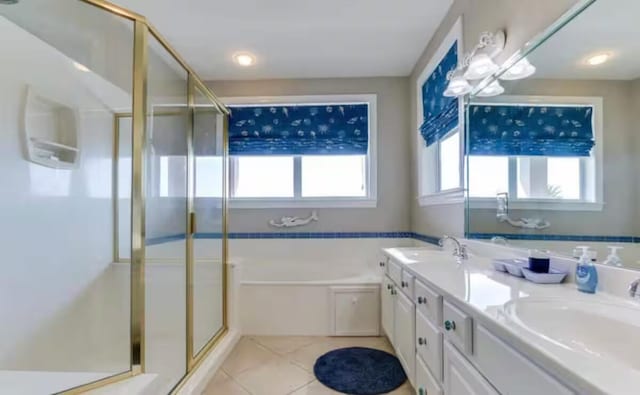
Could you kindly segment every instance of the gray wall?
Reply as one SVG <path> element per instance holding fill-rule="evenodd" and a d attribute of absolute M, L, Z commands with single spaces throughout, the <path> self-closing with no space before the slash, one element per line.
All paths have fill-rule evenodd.
<path fill-rule="evenodd" d="M 635 139 L 634 144 L 635 148 L 634 155 L 636 162 L 634 169 L 636 170 L 632 175 L 633 178 L 636 184 L 635 202 L 640 202 L 640 172 L 636 171 L 640 168 L 640 131 L 636 130 L 640 128 L 640 78 L 633 81 L 631 85 L 632 95 L 632 100 L 634 119 L 636 129 L 634 137 Z M 635 212 L 635 235 L 640 237 L 640 203 L 638 203 Z"/>
<path fill-rule="evenodd" d="M 603 98 L 603 142 L 596 142 L 603 145 L 604 204 L 603 211 L 587 211 L 583 212 L 565 211 L 511 210 L 511 217 L 539 217 L 551 219 L 552 227 L 535 232 L 536 234 L 605 235 L 634 235 L 636 221 L 631 213 L 635 213 L 640 209 L 636 197 L 637 170 L 640 166 L 640 161 L 634 156 L 637 133 L 637 111 L 634 110 L 632 84 L 628 81 L 582 80 L 559 80 L 530 79 L 519 81 L 508 93 L 515 95 L 571 96 L 595 96 Z M 470 232 L 495 233 L 522 233 L 521 230 L 497 221 L 495 209 L 471 209 L 469 223 Z M 473 177 L 473 169 L 470 169 L 470 177 Z"/>
<path fill-rule="evenodd" d="M 544 29 L 575 4 L 578 0 L 542 0 L 525 2 L 510 0 L 456 0 L 434 36 L 419 59 L 410 77 L 409 85 L 410 103 L 410 127 L 412 183 L 411 203 L 411 231 L 435 236 L 445 233 L 464 235 L 464 207 L 463 203 L 443 206 L 419 207 L 416 198 L 417 194 L 417 174 L 415 152 L 415 136 L 418 126 L 416 122 L 416 102 L 415 85 L 419 75 L 430 59 L 459 16 L 462 16 L 463 24 L 464 45 L 466 49 L 472 48 L 482 31 L 490 31 L 502 28 L 506 30 L 507 38 L 506 48 L 497 61 L 503 61 L 524 45 L 531 38 Z"/>
<path fill-rule="evenodd" d="M 378 203 L 376 208 L 325 208 L 317 210 L 320 220 L 304 227 L 304 232 L 373 231 L 408 231 L 410 224 L 408 203 L 409 199 L 410 181 L 408 172 L 409 138 L 407 131 L 409 127 L 408 78 L 309 79 L 287 80 L 233 81 L 216 81 L 207 83 L 219 97 L 248 96 L 269 96 L 331 94 L 377 94 L 378 116 L 378 161 L 377 177 L 378 187 Z M 259 209 L 238 209 L 230 209 L 229 220 L 229 232 L 259 232 L 282 231 L 268 226 L 268 221 L 289 215 L 308 216 L 311 209 L 281 209 L 277 208 Z"/>

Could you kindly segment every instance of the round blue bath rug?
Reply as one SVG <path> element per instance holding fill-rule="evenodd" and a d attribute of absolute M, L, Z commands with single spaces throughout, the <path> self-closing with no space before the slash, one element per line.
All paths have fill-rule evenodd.
<path fill-rule="evenodd" d="M 354 395 L 376 395 L 390 392 L 402 385 L 407 379 L 399 360 L 394 356 L 386 352 L 374 349 L 358 347 L 351 347 L 331 351 L 318 358 L 314 366 L 314 374 L 321 383 L 330 388 L 343 393 Z"/>

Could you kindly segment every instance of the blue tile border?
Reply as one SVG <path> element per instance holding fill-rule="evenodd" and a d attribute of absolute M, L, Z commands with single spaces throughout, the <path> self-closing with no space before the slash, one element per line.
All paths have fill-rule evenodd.
<path fill-rule="evenodd" d="M 604 235 L 600 236 L 596 235 L 564 235 L 542 234 L 513 234 L 491 233 L 468 233 L 466 238 L 477 239 L 490 239 L 495 236 L 504 237 L 510 240 L 533 240 L 556 241 L 576 241 L 599 242 L 628 243 L 640 243 L 640 237 L 630 236 L 612 236 Z"/>
<path fill-rule="evenodd" d="M 341 239 L 398 238 L 409 238 L 436 245 L 440 237 L 433 236 L 412 232 L 403 232 L 398 231 L 394 232 L 233 232 L 229 233 L 229 239 L 236 240 L 259 239 Z M 630 236 L 604 236 L 582 235 L 559 235 L 537 234 L 511 234 L 489 233 L 468 233 L 466 238 L 488 240 L 495 236 L 500 236 L 512 240 L 530 240 L 563 241 L 606 242 L 617 243 L 640 243 L 640 237 Z M 146 245 L 151 246 L 184 239 L 185 233 L 146 239 Z M 210 233 L 202 232 L 195 235 L 195 239 L 222 239 L 222 233 Z"/>

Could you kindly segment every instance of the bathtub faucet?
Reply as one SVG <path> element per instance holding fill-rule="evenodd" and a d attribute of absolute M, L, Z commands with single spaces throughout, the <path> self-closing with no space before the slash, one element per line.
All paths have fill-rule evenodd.
<path fill-rule="evenodd" d="M 447 235 L 443 235 L 443 236 L 438 243 L 440 247 L 444 247 L 444 245 L 447 240 L 451 240 L 455 243 L 455 247 L 453 253 L 453 255 L 457 258 L 458 262 L 469 259 L 468 258 L 467 248 L 466 245 L 462 244 L 455 238 Z"/>

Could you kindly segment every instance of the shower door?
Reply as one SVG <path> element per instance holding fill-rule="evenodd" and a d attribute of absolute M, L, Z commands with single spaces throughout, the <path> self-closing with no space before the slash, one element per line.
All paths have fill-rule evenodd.
<path fill-rule="evenodd" d="M 189 274 L 189 296 L 192 301 L 188 311 L 191 338 L 188 346 L 189 364 L 193 365 L 224 329 L 225 307 L 225 245 L 223 237 L 225 229 L 225 195 L 224 116 L 214 105 L 204 89 L 192 80 L 192 96 L 193 100 L 192 115 L 193 132 L 192 137 L 192 183 L 190 188 L 191 196 L 191 225 L 190 240 L 192 247 L 191 270 Z"/>

